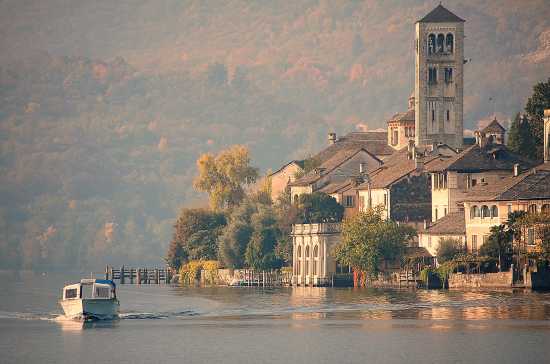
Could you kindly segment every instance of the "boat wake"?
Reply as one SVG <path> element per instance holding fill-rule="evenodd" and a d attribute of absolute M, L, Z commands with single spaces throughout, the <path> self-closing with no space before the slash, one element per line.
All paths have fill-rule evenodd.
<path fill-rule="evenodd" d="M 179 318 L 195 316 L 199 315 L 198 313 L 190 310 L 183 310 L 185 311 L 171 312 L 128 312 L 119 314 L 119 319 L 126 320 L 143 320 L 154 319 L 152 320 L 175 318 Z"/>
<path fill-rule="evenodd" d="M 32 313 L 10 312 L 0 311 L 0 319 L 6 319 L 29 320 L 36 320 L 49 321 L 53 321 L 64 315 L 49 313 Z"/>
<path fill-rule="evenodd" d="M 95 321 L 133 320 L 153 320 L 190 317 L 199 315 L 198 313 L 190 310 L 183 310 L 185 311 L 167 312 L 124 312 L 119 314 L 118 317 L 97 317 Z M 82 318 L 78 317 L 68 317 L 59 313 L 34 313 L 10 312 L 0 311 L 0 319 L 23 320 L 50 321 L 82 321 Z"/>

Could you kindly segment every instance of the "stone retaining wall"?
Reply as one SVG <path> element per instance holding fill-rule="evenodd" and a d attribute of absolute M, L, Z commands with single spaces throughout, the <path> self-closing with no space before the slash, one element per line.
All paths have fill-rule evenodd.
<path fill-rule="evenodd" d="M 481 274 L 451 274 L 448 281 L 449 288 L 511 288 L 513 283 L 513 275 L 512 270 L 508 272 L 491 273 Z"/>

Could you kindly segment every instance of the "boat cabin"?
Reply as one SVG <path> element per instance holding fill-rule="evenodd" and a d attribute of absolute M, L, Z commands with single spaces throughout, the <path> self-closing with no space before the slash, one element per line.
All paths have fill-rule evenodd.
<path fill-rule="evenodd" d="M 64 287 L 63 294 L 63 300 L 77 299 L 81 299 L 85 298 L 90 299 L 112 299 L 116 298 L 116 285 L 112 280 L 90 279 L 82 279 L 79 283 L 68 285 Z"/>

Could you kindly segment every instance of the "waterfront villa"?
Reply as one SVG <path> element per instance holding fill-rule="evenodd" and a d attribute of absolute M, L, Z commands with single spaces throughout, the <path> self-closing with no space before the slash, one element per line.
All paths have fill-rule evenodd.
<path fill-rule="evenodd" d="M 320 223 L 318 224 L 297 224 L 293 225 L 291 236 L 293 245 L 293 272 L 292 285 L 328 285 L 331 278 L 337 271 L 337 265 L 332 252 L 335 246 L 340 242 L 341 223 Z"/>

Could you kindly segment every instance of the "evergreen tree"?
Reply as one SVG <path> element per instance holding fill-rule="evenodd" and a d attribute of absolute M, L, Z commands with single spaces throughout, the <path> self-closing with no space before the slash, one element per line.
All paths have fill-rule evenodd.
<path fill-rule="evenodd" d="M 299 198 L 298 207 L 301 211 L 304 223 L 340 222 L 342 220 L 344 212 L 344 207 L 336 201 L 336 199 L 327 194 L 319 192 L 315 192 L 311 194 L 302 194 Z"/>
<path fill-rule="evenodd" d="M 515 118 L 510 128 L 507 145 L 513 152 L 530 159 L 536 159 L 537 157 L 535 145 L 530 123 L 518 113 Z"/>
<path fill-rule="evenodd" d="M 528 100 L 525 109 L 529 117 L 531 132 L 534 144 L 535 152 L 533 153 L 537 160 L 542 159 L 543 155 L 544 128 L 543 123 L 543 114 L 545 109 L 550 109 L 550 77 L 547 82 L 538 82 L 533 88 L 533 94 Z"/>

